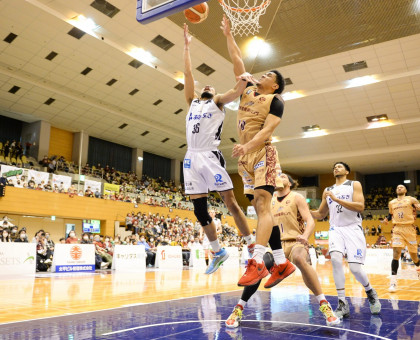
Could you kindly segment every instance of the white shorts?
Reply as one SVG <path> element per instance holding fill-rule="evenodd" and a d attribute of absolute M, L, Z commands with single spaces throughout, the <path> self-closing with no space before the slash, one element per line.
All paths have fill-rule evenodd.
<path fill-rule="evenodd" d="M 365 260 L 366 252 L 366 240 L 361 226 L 355 224 L 350 226 L 340 227 L 330 227 L 329 232 L 329 253 L 336 251 L 340 252 L 344 255 L 348 255 L 347 256 L 348 263 L 359 263 L 364 264 Z"/>
<path fill-rule="evenodd" d="M 233 189 L 232 181 L 225 168 L 225 161 L 221 152 L 217 150 L 215 151 L 207 151 L 197 152 L 187 151 L 184 160 L 183 167 L 185 191 L 185 194 L 189 195 L 194 194 L 206 194 L 210 191 L 215 191 L 219 192 Z"/>

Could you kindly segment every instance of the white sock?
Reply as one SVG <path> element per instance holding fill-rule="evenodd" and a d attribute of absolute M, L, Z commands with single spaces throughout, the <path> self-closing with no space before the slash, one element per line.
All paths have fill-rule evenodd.
<path fill-rule="evenodd" d="M 342 302 L 346 302 L 345 293 L 345 289 L 339 289 L 341 290 L 337 290 L 338 298 L 338 299 L 344 301 Z"/>
<path fill-rule="evenodd" d="M 248 245 L 250 245 L 252 243 L 252 239 L 251 235 L 247 235 L 249 236 L 245 236 L 243 237 L 247 244 Z"/>
<path fill-rule="evenodd" d="M 219 241 L 217 238 L 215 241 L 211 241 L 209 242 L 211 247 L 213 251 L 217 253 L 218 252 L 221 250 L 220 243 L 219 245 Z"/>
<path fill-rule="evenodd" d="M 324 294 L 319 294 L 321 295 L 315 296 L 319 304 L 322 302 L 320 301 L 327 301 Z"/>
<path fill-rule="evenodd" d="M 282 264 L 286 262 L 286 258 L 283 249 L 277 249 L 272 251 L 274 258 L 275 264 L 277 265 Z"/>
<path fill-rule="evenodd" d="M 253 258 L 258 264 L 263 263 L 263 255 L 265 254 L 266 250 L 267 249 L 263 246 L 258 244 L 256 244 L 254 250 Z"/>
<path fill-rule="evenodd" d="M 238 305 L 242 306 L 242 309 L 244 309 L 247 303 L 247 302 L 241 299 L 240 299 L 238 303 Z"/>
<path fill-rule="evenodd" d="M 393 284 L 397 284 L 397 275 L 391 275 L 391 278 L 390 283 Z"/>

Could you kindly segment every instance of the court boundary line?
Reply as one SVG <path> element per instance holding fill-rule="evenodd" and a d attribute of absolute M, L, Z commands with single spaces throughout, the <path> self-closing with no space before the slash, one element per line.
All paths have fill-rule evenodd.
<path fill-rule="evenodd" d="M 323 328 L 325 328 L 336 330 L 340 330 L 347 331 L 358 334 L 362 335 L 371 336 L 378 339 L 391 340 L 390 338 L 383 337 L 381 336 L 354 330 L 342 328 L 323 325 L 294 322 L 270 320 L 242 320 L 242 322 L 246 322 L 261 323 L 261 322 L 268 323 L 275 323 L 297 325 Z M 212 322 L 224 322 L 224 320 L 186 320 L 184 321 L 168 322 L 156 324 L 139 326 L 130 328 L 124 330 L 120 330 L 101 334 L 101 336 L 105 336 L 123 333 L 130 331 L 152 327 L 156 327 L 166 325 L 170 325 L 191 323 Z"/>
<path fill-rule="evenodd" d="M 174 301 L 193 298 L 201 297 L 210 295 L 230 293 L 240 291 L 243 289 L 238 289 L 224 292 L 216 293 L 211 293 L 192 296 L 172 299 L 160 301 L 149 302 L 134 304 L 125 305 L 117 307 L 108 308 L 91 311 L 87 311 L 75 313 L 67 313 L 62 315 L 50 316 L 42 318 L 29 319 L 9 322 L 4 323 L 0 323 L 0 326 L 18 323 L 36 321 L 38 321 L 55 318 L 71 316 L 72 315 L 78 315 L 83 314 L 100 312 L 113 310 L 117 309 L 134 307 L 144 305 L 152 304 L 169 302 L 170 301 Z"/>

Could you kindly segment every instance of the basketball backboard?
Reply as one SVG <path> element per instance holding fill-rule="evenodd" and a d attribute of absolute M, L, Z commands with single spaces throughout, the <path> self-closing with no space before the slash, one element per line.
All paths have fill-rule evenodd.
<path fill-rule="evenodd" d="M 206 0 L 137 0 L 137 19 L 140 23 L 145 24 L 173 14 L 196 5 L 208 1 Z"/>

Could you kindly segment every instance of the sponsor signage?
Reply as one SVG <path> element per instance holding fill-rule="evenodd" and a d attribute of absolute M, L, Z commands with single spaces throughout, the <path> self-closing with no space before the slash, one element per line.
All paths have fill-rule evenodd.
<path fill-rule="evenodd" d="M 118 271 L 129 271 L 138 272 L 145 271 L 146 267 L 146 258 L 145 247 L 142 245 L 115 245 L 114 250 L 113 256 L 112 269 Z"/>
<path fill-rule="evenodd" d="M 183 265 L 182 254 L 182 248 L 179 246 L 159 246 L 157 247 L 155 267 L 162 269 L 178 269 L 176 268 L 182 269 Z"/>
<path fill-rule="evenodd" d="M 204 248 L 200 245 L 201 246 L 196 246 L 192 247 L 190 251 L 190 255 L 189 266 L 195 268 L 201 268 L 206 267 L 205 257 L 205 253 Z"/>
<path fill-rule="evenodd" d="M 36 243 L 26 243 L 4 242 L 0 242 L 0 276 L 13 275 L 22 275 L 35 274 L 36 270 Z"/>
<path fill-rule="evenodd" d="M 55 244 L 54 254 L 52 268 L 52 272 L 95 272 L 95 246 L 92 244 Z"/>

